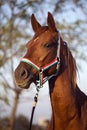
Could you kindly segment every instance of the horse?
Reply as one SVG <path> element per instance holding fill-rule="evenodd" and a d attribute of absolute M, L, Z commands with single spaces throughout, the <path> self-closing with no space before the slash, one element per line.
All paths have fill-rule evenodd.
<path fill-rule="evenodd" d="M 59 32 L 56 27 L 54 18 L 50 12 L 48 12 L 47 22 L 47 26 L 41 26 L 41 25 L 36 18 L 34 14 L 32 14 L 31 19 L 32 28 L 33 28 L 35 34 L 34 35 L 32 39 L 27 43 L 26 48 L 27 46 L 27 51 L 23 58 L 16 69 L 14 73 L 15 81 L 18 86 L 22 88 L 28 88 L 33 81 L 36 85 L 38 80 L 39 81 L 41 86 L 43 86 L 44 82 L 49 81 L 49 94 L 51 102 L 52 110 L 52 115 L 50 123 L 48 127 L 49 130 L 87 130 L 87 98 L 86 94 L 83 93 L 78 86 L 76 81 L 77 77 L 77 69 L 75 60 L 66 42 L 61 37 Z"/>

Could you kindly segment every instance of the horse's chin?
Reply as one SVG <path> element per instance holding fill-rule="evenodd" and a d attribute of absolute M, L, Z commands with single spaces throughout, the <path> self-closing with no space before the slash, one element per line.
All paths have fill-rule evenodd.
<path fill-rule="evenodd" d="M 22 82 L 16 81 L 17 88 L 18 87 L 22 89 L 26 89 L 30 87 L 30 85 L 33 81 L 34 80 L 30 79 L 26 81 L 20 81 Z"/>
<path fill-rule="evenodd" d="M 29 87 L 32 82 L 29 82 L 25 84 L 18 84 L 18 87 L 25 89 L 29 88 Z"/>

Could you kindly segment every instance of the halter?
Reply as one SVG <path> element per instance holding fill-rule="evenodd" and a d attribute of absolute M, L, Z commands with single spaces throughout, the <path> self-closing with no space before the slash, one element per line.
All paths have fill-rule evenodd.
<path fill-rule="evenodd" d="M 26 58 L 24 58 L 20 61 L 23 62 L 24 62 L 28 64 L 37 70 L 39 74 L 39 80 L 36 81 L 36 84 L 38 88 L 44 87 L 43 86 L 43 84 L 47 81 L 49 81 L 52 77 L 57 76 L 59 68 L 60 62 L 60 37 L 59 35 L 58 44 L 57 50 L 57 54 L 56 58 L 46 65 L 42 67 L 37 66 L 35 63 L 30 60 Z M 49 76 L 44 77 L 44 74 L 43 73 L 47 70 L 54 66 L 55 64 L 56 66 L 56 72 L 53 74 Z"/>
<path fill-rule="evenodd" d="M 26 58 L 24 58 L 20 61 L 23 62 L 24 62 L 28 64 L 37 70 L 39 74 L 39 80 L 37 80 L 36 89 L 37 90 L 36 94 L 34 98 L 34 103 L 32 109 L 31 118 L 30 119 L 30 123 L 29 130 L 31 130 L 33 118 L 35 109 L 38 99 L 39 89 L 44 86 L 42 85 L 47 81 L 48 81 L 53 77 L 58 75 L 58 72 L 60 64 L 60 34 L 59 36 L 57 49 L 57 53 L 56 58 L 46 65 L 42 67 L 40 67 L 34 63 L 30 60 Z M 56 66 L 56 72 L 53 74 L 49 76 L 44 77 L 43 72 L 44 72 L 54 66 L 55 64 Z"/>

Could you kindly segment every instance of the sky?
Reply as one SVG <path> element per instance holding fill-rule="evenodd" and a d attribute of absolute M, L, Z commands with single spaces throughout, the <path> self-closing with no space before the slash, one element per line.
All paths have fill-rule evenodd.
<path fill-rule="evenodd" d="M 79 71 L 77 72 L 78 74 L 78 84 L 80 89 L 86 94 L 87 94 L 87 61 L 83 62 L 82 61 L 81 66 L 82 68 L 77 70 Z"/>

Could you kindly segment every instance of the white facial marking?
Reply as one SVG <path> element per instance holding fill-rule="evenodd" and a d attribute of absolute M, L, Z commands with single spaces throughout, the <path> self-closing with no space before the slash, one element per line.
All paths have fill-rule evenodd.
<path fill-rule="evenodd" d="M 38 37 L 34 39 L 34 42 L 38 40 Z"/>

